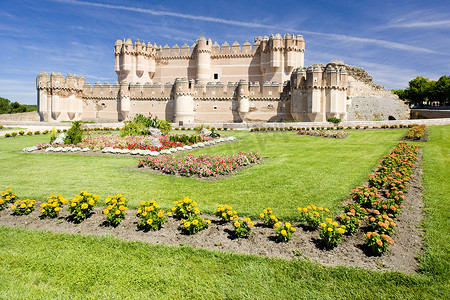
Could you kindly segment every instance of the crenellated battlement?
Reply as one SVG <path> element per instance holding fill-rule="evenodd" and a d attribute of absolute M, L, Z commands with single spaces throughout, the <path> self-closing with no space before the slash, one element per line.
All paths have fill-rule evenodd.
<path fill-rule="evenodd" d="M 78 91 L 82 90 L 85 80 L 83 76 L 79 76 L 70 74 L 67 74 L 65 78 L 61 73 L 57 73 L 52 72 L 50 75 L 45 72 L 41 72 L 37 77 L 36 82 L 36 87 L 41 90 L 45 89 L 60 90 L 65 90 Z"/>

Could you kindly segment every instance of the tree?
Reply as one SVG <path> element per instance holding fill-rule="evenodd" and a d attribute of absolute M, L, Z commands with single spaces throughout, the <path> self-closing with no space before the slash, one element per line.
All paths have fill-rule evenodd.
<path fill-rule="evenodd" d="M 440 102 L 440 105 L 445 105 L 449 104 L 450 100 L 450 76 L 444 75 L 440 77 L 438 81 L 436 81 L 433 87 L 433 92 L 435 100 Z"/>
<path fill-rule="evenodd" d="M 429 79 L 421 76 L 419 76 L 414 79 L 410 81 L 409 82 L 409 86 L 406 91 L 407 91 L 408 97 L 411 103 L 419 104 L 423 104 L 421 103 L 429 101 L 432 84 L 431 84 Z"/>

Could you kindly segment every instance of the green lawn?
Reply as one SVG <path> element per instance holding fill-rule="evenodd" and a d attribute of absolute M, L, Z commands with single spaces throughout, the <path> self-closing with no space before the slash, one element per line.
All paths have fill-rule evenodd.
<path fill-rule="evenodd" d="M 295 259 L 291 261 L 194 249 L 186 246 L 178 247 L 156 246 L 138 242 L 126 242 L 108 236 L 98 237 L 40 232 L 25 229 L 0 227 L 0 298 L 10 299 L 63 298 L 186 298 L 221 299 L 238 298 L 337 299 L 342 298 L 369 299 L 418 299 L 449 298 L 449 203 L 449 142 L 450 126 L 430 127 L 429 142 L 420 144 L 424 151 L 424 200 L 426 205 L 425 230 L 426 252 L 420 259 L 422 272 L 416 275 L 407 275 L 397 272 L 376 272 L 358 268 L 336 267 L 325 267 L 305 260 Z M 52 193 L 60 192 L 68 199 L 83 189 L 104 195 L 122 192 L 135 206 L 140 199 L 154 199 L 168 209 L 172 201 L 188 196 L 196 200 L 201 208 L 211 212 L 218 203 L 228 203 L 244 214 L 255 216 L 264 206 L 272 206 L 280 218 L 294 218 L 297 205 L 318 204 L 337 209 L 351 189 L 361 184 L 377 164 L 378 159 L 389 152 L 407 130 L 382 130 L 377 131 L 352 131 L 347 139 L 339 140 L 300 136 L 288 132 L 262 133 L 232 132 L 241 141 L 197 151 L 212 153 L 258 150 L 267 160 L 261 164 L 218 182 L 207 182 L 186 178 L 177 178 L 125 170 L 120 168 L 137 163 L 135 158 L 89 157 L 70 155 L 17 153 L 21 148 L 45 141 L 48 137 L 36 136 L 12 139 L 0 139 L 1 189 L 11 187 L 19 194 L 42 200 Z"/>

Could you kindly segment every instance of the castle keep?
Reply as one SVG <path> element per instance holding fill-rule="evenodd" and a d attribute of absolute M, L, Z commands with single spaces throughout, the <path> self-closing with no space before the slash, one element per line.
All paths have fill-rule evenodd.
<path fill-rule="evenodd" d="M 256 37 L 252 45 L 246 41 L 242 46 L 235 41 L 231 46 L 226 42 L 220 46 L 201 36 L 191 48 L 187 45 L 170 47 L 136 41 L 133 45 L 131 40 L 117 40 L 114 46 L 115 65 L 118 81 L 113 84 L 98 82 L 92 86 L 81 76 L 41 73 L 37 76 L 38 110 L 42 120 L 68 121 L 73 120 L 113 122 L 129 119 L 139 113 L 146 114 L 150 112 L 162 119 L 182 124 L 217 122 L 270 122 L 294 120 L 301 121 L 324 121 L 331 116 L 346 120 L 352 98 L 376 91 L 372 82 L 362 82 L 358 76 L 351 77 L 348 66 L 336 61 L 325 65 L 314 65 L 304 68 L 305 41 L 302 35 L 277 34 L 269 37 Z"/>

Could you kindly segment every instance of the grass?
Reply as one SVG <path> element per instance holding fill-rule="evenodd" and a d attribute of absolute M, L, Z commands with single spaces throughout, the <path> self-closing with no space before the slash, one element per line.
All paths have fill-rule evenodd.
<path fill-rule="evenodd" d="M 17 228 L 0 227 L 0 298 L 10 299 L 63 298 L 83 299 L 90 298 L 200 298 L 207 299 L 250 298 L 255 299 L 278 298 L 311 299 L 373 298 L 420 299 L 450 298 L 449 279 L 449 185 L 448 181 L 450 168 L 449 143 L 450 126 L 432 126 L 427 143 L 420 143 L 423 153 L 425 217 L 424 221 L 426 253 L 420 257 L 421 274 L 407 275 L 397 272 L 376 272 L 358 268 L 327 267 L 302 259 L 286 260 L 194 249 L 186 246 L 172 247 L 124 241 L 108 236 L 99 237 L 50 233 Z M 337 140 L 295 136 L 291 133 L 257 133 L 233 132 L 240 142 L 200 150 L 210 153 L 259 150 L 267 159 L 264 163 L 218 182 L 204 182 L 186 178 L 174 178 L 119 169 L 136 162 L 135 158 L 87 157 L 71 155 L 42 155 L 18 153 L 17 150 L 43 141 L 43 137 L 28 137 L 21 139 L 0 139 L 0 163 L 3 171 L 1 175 L 2 188 L 11 187 L 20 194 L 33 195 L 44 198 L 51 193 L 62 191 L 65 196 L 74 195 L 84 188 L 102 194 L 122 192 L 131 200 L 149 197 L 161 197 L 165 205 L 186 195 L 213 209 L 216 203 L 229 203 L 252 215 L 258 213 L 262 207 L 270 205 L 285 218 L 295 216 L 290 210 L 299 205 L 310 203 L 323 204 L 336 208 L 353 187 L 363 182 L 376 165 L 378 159 L 394 146 L 406 130 L 352 131 L 347 139 Z M 245 191 L 242 197 L 235 189 Z"/>
<path fill-rule="evenodd" d="M 26 128 L 16 127 L 2 127 L 4 128 L 0 128 L 0 131 L 7 130 L 22 130 Z"/>
<path fill-rule="evenodd" d="M 330 139 L 298 136 L 293 132 L 256 133 L 242 132 L 232 132 L 240 141 L 195 151 L 193 153 L 209 153 L 214 154 L 259 151 L 266 160 L 262 163 L 240 172 L 236 175 L 215 182 L 203 181 L 191 178 L 181 178 L 138 171 L 122 169 L 128 166 L 136 166 L 139 158 L 121 158 L 109 156 L 99 156 L 95 157 L 65 154 L 38 154 L 17 152 L 25 147 L 47 141 L 49 137 L 41 136 L 24 137 L 19 139 L 0 139 L 0 158 L 3 169 L 15 171 L 1 173 L 0 180 L 4 188 L 11 187 L 20 195 L 43 201 L 49 194 L 60 193 L 67 198 L 71 198 L 82 190 L 87 190 L 105 197 L 110 194 L 123 193 L 129 200 L 132 207 L 137 207 L 141 200 L 155 200 L 165 209 L 170 208 L 173 201 L 182 199 L 187 196 L 198 202 L 203 211 L 212 213 L 219 203 L 231 205 L 243 215 L 254 217 L 258 216 L 261 210 L 269 206 L 273 207 L 277 216 L 289 219 L 296 218 L 296 207 L 312 204 L 320 205 L 332 209 L 338 209 L 351 190 L 363 182 L 382 156 L 388 153 L 405 133 L 406 129 L 401 130 L 367 131 L 354 131 L 345 139 Z"/>

